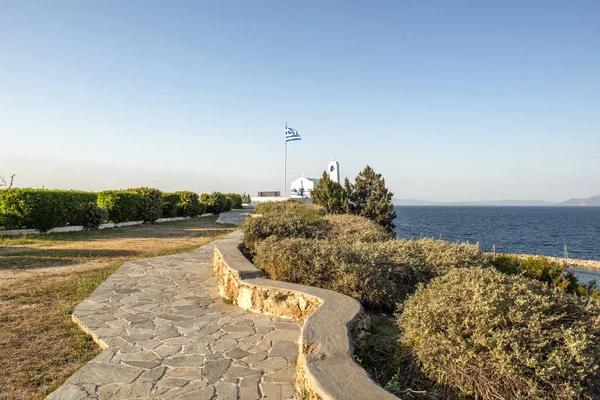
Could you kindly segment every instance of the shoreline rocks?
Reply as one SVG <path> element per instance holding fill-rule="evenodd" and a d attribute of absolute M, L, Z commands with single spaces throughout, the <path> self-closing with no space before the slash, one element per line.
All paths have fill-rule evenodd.
<path fill-rule="evenodd" d="M 544 256 L 552 262 L 557 263 L 563 265 L 567 264 L 569 267 L 574 268 L 596 269 L 600 270 L 600 261 L 591 260 L 573 259 L 568 259 L 548 256 Z M 523 254 L 497 253 L 495 254 L 501 256 L 507 256 L 516 257 L 521 259 L 525 259 L 529 257 L 535 257 L 541 255 Z M 483 253 L 489 255 L 493 255 L 493 253 Z"/>

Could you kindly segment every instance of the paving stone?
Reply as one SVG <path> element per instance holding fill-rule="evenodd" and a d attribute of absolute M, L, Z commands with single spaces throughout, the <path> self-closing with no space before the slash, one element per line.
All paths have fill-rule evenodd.
<path fill-rule="evenodd" d="M 69 384 L 67 383 L 61 387 L 61 392 L 59 393 L 55 392 L 49 395 L 46 399 L 49 400 L 61 400 L 65 399 L 74 400 L 81 400 L 87 398 L 87 392 L 81 387 L 77 385 Z"/>
<path fill-rule="evenodd" d="M 182 350 L 182 354 L 200 354 L 205 355 L 209 353 L 210 353 L 209 345 L 208 343 L 200 342 L 191 342 L 191 343 L 184 345 Z"/>
<path fill-rule="evenodd" d="M 113 399 L 134 399 L 146 397 L 149 397 L 153 386 L 152 382 L 135 382 L 131 384 L 122 385 L 117 392 L 110 397 Z"/>
<path fill-rule="evenodd" d="M 270 357 L 265 360 L 257 363 L 253 365 L 253 368 L 263 371 L 268 372 L 272 372 L 279 371 L 283 369 L 288 366 L 288 362 L 285 358 L 281 357 Z"/>
<path fill-rule="evenodd" d="M 157 381 L 164 375 L 167 368 L 163 366 L 158 367 L 152 369 L 152 370 L 144 372 L 138 379 L 140 381 Z"/>
<path fill-rule="evenodd" d="M 264 376 L 262 380 L 266 383 L 286 383 L 295 381 L 296 373 L 295 366 L 290 366 L 284 369 Z"/>
<path fill-rule="evenodd" d="M 298 343 L 294 342 L 274 342 L 269 354 L 270 357 L 297 357 L 299 351 L 299 347 Z"/>
<path fill-rule="evenodd" d="M 234 340 L 217 340 L 215 344 L 211 347 L 214 351 L 225 352 L 230 350 L 236 346 L 238 341 Z"/>
<path fill-rule="evenodd" d="M 154 368 L 159 365 L 162 364 L 158 361 L 151 362 L 139 361 L 124 361 L 121 363 L 128 365 L 144 369 L 146 370 Z"/>
<path fill-rule="evenodd" d="M 129 366 L 117 364 L 110 364 L 88 363 L 78 371 L 72 378 L 75 383 L 93 383 L 98 385 L 114 383 L 129 383 L 136 379 L 145 370 Z"/>
<path fill-rule="evenodd" d="M 300 329 L 299 325 L 295 323 L 285 322 L 275 322 L 275 328 L 281 330 L 290 330 L 299 331 Z"/>
<path fill-rule="evenodd" d="M 186 395 L 189 393 L 191 393 L 203 388 L 207 387 L 207 383 L 200 381 L 196 381 L 188 384 L 180 388 L 176 388 L 170 389 L 161 394 L 165 397 L 170 398 L 180 398 L 180 396 Z"/>
<path fill-rule="evenodd" d="M 282 396 L 281 385 L 277 384 L 263 384 L 261 385 L 260 386 L 260 391 L 263 399 L 272 400 L 282 400 Z"/>
<path fill-rule="evenodd" d="M 247 367 L 236 366 L 232 366 L 225 372 L 224 377 L 239 378 L 246 377 L 244 376 L 256 375 L 260 376 L 261 375 L 261 371 L 252 369 Z"/>
<path fill-rule="evenodd" d="M 298 342 L 300 334 L 298 331 L 282 330 L 274 330 L 265 336 L 265 339 L 276 341 L 291 341 Z"/>
<path fill-rule="evenodd" d="M 237 385 L 229 383 L 219 383 L 216 387 L 216 394 L 218 400 L 238 400 L 238 389 Z"/>
<path fill-rule="evenodd" d="M 253 354 L 249 353 L 249 355 L 241 360 L 251 365 L 257 363 L 266 359 L 268 354 L 267 351 L 263 350 Z"/>
<path fill-rule="evenodd" d="M 156 354 L 161 357 L 168 357 L 179 352 L 182 348 L 179 346 L 170 346 L 163 344 L 154 349 L 153 352 Z"/>
<path fill-rule="evenodd" d="M 215 386 L 207 386 L 207 387 L 193 391 L 178 397 L 178 400 L 210 400 L 214 398 L 215 392 Z"/>
<path fill-rule="evenodd" d="M 227 370 L 229 368 L 231 361 L 227 359 L 219 359 L 210 361 L 205 364 L 202 369 L 202 379 L 208 383 L 213 384 L 219 380 Z"/>
<path fill-rule="evenodd" d="M 181 356 L 170 357 L 163 360 L 162 364 L 171 367 L 200 367 L 204 362 L 204 356 L 200 355 L 193 355 L 185 356 L 181 355 Z"/>
<path fill-rule="evenodd" d="M 249 355 L 250 353 L 238 347 L 234 347 L 234 348 L 225 353 L 225 356 L 229 358 L 236 359 L 240 359 Z"/>
<path fill-rule="evenodd" d="M 189 381 L 188 379 L 176 378 L 170 378 L 165 376 L 162 379 L 157 382 L 157 386 L 161 387 L 174 388 L 179 388 L 185 386 Z"/>

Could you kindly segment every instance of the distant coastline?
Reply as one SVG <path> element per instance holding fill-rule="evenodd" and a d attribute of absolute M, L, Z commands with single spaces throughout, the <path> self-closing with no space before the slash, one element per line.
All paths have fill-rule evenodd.
<path fill-rule="evenodd" d="M 536 207 L 545 206 L 550 207 L 554 206 L 565 207 L 600 207 L 600 195 L 599 195 L 588 198 L 582 199 L 573 198 L 566 201 L 556 203 L 540 200 L 500 200 L 478 201 L 448 202 L 441 202 L 427 201 L 415 199 L 393 199 L 394 206 L 506 206 L 522 206 L 538 206 Z"/>

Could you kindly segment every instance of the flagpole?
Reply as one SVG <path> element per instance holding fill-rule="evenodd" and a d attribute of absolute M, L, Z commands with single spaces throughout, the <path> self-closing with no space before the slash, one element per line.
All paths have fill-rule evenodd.
<path fill-rule="evenodd" d="M 287 183 L 287 137 L 286 139 L 284 134 L 284 184 L 283 188 L 282 197 L 286 197 L 286 193 L 287 193 L 286 189 Z M 287 135 L 287 121 L 285 124 L 286 133 Z"/>

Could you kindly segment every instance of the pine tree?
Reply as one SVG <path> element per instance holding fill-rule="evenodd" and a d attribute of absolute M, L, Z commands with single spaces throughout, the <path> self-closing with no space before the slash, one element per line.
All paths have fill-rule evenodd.
<path fill-rule="evenodd" d="M 347 212 L 348 208 L 347 209 L 346 193 L 343 187 L 339 183 L 332 181 L 325 170 L 319 182 L 311 192 L 311 198 L 313 203 L 324 207 L 329 213 L 336 214 L 342 214 Z"/>
<path fill-rule="evenodd" d="M 366 217 L 376 222 L 384 227 L 390 232 L 394 232 L 395 225 L 392 221 L 397 217 L 392 202 L 393 193 L 389 192 L 385 185 L 385 180 L 381 174 L 377 174 L 368 164 L 357 176 L 352 185 L 346 177 L 345 184 L 345 189 L 349 211 L 354 214 Z"/>

